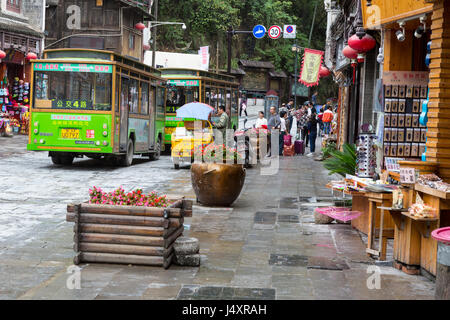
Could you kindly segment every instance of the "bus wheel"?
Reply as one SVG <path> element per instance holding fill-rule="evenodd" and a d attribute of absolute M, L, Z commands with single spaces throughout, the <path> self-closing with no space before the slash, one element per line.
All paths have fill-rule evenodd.
<path fill-rule="evenodd" d="M 155 152 L 154 153 L 150 153 L 149 158 L 149 159 L 154 161 L 159 159 L 161 154 L 161 141 L 159 138 L 157 144 L 155 148 Z"/>
<path fill-rule="evenodd" d="M 71 165 L 73 163 L 74 157 L 72 156 L 62 156 L 61 158 L 60 156 L 60 160 L 59 158 L 61 164 L 64 165 Z"/>
<path fill-rule="evenodd" d="M 120 158 L 120 165 L 124 166 L 126 167 L 131 166 L 133 160 L 134 152 L 134 147 L 133 140 L 129 139 L 127 145 L 127 151 L 126 155 L 125 155 Z"/>
<path fill-rule="evenodd" d="M 58 156 L 51 156 L 51 157 L 53 164 L 60 165 L 61 163 L 61 158 Z"/>
<path fill-rule="evenodd" d="M 179 164 L 174 164 L 174 167 L 177 171 L 180 167 Z"/>

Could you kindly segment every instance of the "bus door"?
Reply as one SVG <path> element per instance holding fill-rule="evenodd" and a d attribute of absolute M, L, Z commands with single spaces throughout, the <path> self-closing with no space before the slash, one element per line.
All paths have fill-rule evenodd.
<path fill-rule="evenodd" d="M 149 114 L 150 118 L 149 139 L 149 143 L 150 149 L 154 149 L 156 146 L 155 136 L 156 126 L 156 89 L 155 85 L 150 87 L 149 98 Z"/>
<path fill-rule="evenodd" d="M 127 147 L 128 139 L 128 125 L 129 107 L 130 109 L 129 100 L 129 79 L 122 77 L 121 80 L 121 85 L 120 108 L 120 125 L 119 144 L 119 148 L 121 152 L 126 151 Z"/>

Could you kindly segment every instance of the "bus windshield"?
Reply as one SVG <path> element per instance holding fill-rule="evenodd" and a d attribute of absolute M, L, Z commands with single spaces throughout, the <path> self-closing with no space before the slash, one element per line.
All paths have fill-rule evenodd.
<path fill-rule="evenodd" d="M 76 110 L 92 110 L 111 111 L 112 73 L 81 72 L 77 71 L 35 71 L 34 76 L 34 85 L 33 90 L 34 94 L 33 104 L 33 108 L 67 109 Z"/>
<path fill-rule="evenodd" d="M 192 102 L 199 102 L 199 87 L 189 87 L 173 86 L 169 86 L 168 89 L 166 105 L 166 113 L 175 113 L 177 109 L 185 104 Z"/>

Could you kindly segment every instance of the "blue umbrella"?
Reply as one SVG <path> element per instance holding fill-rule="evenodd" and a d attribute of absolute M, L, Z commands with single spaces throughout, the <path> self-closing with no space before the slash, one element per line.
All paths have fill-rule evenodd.
<path fill-rule="evenodd" d="M 209 115 L 213 110 L 214 112 L 214 108 L 206 104 L 197 102 L 191 102 L 193 103 L 188 103 L 179 108 L 176 112 L 176 116 L 180 118 L 194 118 L 200 120 L 208 120 L 209 116 Z"/>

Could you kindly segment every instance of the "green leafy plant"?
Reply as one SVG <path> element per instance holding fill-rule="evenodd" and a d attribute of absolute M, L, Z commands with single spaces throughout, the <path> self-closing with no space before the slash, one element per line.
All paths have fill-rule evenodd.
<path fill-rule="evenodd" d="M 332 141 L 328 141 L 330 142 L 327 142 L 325 147 L 322 149 L 323 155 L 323 159 L 326 159 L 331 157 L 331 152 L 337 150 L 336 147 L 336 142 Z"/>
<path fill-rule="evenodd" d="M 356 168 L 356 146 L 353 144 L 347 144 L 347 143 L 343 145 L 343 151 L 335 150 L 330 150 L 331 157 L 324 161 L 324 167 L 328 170 L 330 175 L 336 173 L 344 177 L 348 174 L 354 175 Z"/>

